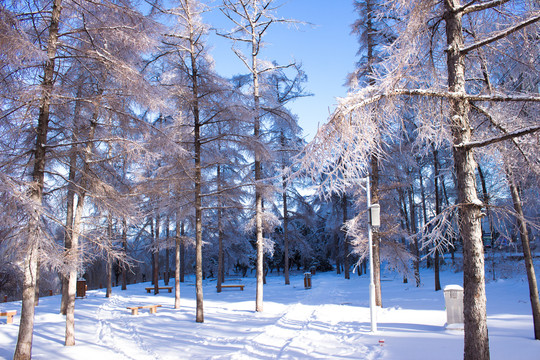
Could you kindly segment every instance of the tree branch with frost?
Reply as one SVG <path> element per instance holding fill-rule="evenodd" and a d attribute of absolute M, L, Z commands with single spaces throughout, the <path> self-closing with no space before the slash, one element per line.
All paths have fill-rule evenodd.
<path fill-rule="evenodd" d="M 488 111 L 473 103 L 471 103 L 471 107 L 487 118 L 491 125 L 501 132 L 506 135 L 509 134 L 509 131 L 496 121 L 492 115 Z M 530 161 L 528 157 L 522 148 L 520 144 L 516 141 L 516 137 L 512 137 L 508 138 L 511 139 L 513 144 L 523 157 L 527 164 L 531 165 Z"/>
<path fill-rule="evenodd" d="M 540 125 L 536 126 L 532 126 L 522 129 L 516 130 L 511 132 L 507 132 L 503 135 L 490 138 L 485 140 L 473 141 L 456 145 L 455 146 L 456 148 L 460 148 L 468 150 L 475 148 L 482 147 L 489 145 L 516 138 L 522 136 L 535 133 L 535 132 L 540 131 Z"/>
<path fill-rule="evenodd" d="M 472 51 L 506 37 L 511 34 L 539 21 L 540 19 L 540 12 L 536 12 L 535 15 L 515 25 L 504 30 L 498 32 L 494 34 L 490 37 L 460 49 L 459 48 L 460 55 L 465 55 Z"/>
<path fill-rule="evenodd" d="M 406 245 L 398 241 L 402 237 L 399 224 L 391 228 L 384 231 L 381 235 L 381 259 L 386 262 L 389 269 L 394 270 L 407 277 L 411 272 L 411 264 L 414 257 L 408 250 Z M 355 265 L 355 269 L 369 256 L 369 244 L 367 236 L 367 227 L 366 210 L 346 222 L 342 229 L 347 232 L 347 237 L 351 239 L 350 243 L 352 248 L 351 254 L 347 256 L 354 254 L 359 256 L 357 263 Z"/>
<path fill-rule="evenodd" d="M 459 206 L 455 205 L 445 209 L 438 215 L 425 224 L 419 232 L 412 237 L 418 237 L 419 243 L 423 244 L 419 250 L 423 250 L 429 247 L 429 251 L 423 258 L 433 255 L 437 251 L 440 253 L 445 253 L 450 248 L 454 247 L 452 239 L 458 239 L 458 227 L 455 222 L 458 218 L 458 212 Z"/>
<path fill-rule="evenodd" d="M 455 92 L 420 89 L 396 89 L 383 93 L 365 97 L 363 91 L 357 94 L 353 94 L 341 100 L 340 106 L 336 112 L 345 114 L 353 111 L 359 108 L 373 104 L 385 98 L 404 96 L 415 96 L 424 97 L 443 98 L 453 100 L 464 99 L 462 100 L 485 102 L 540 102 L 540 95 L 536 94 L 532 95 L 515 95 L 503 94 L 475 95 Z M 353 103 L 353 105 L 346 106 L 349 103 Z"/>
<path fill-rule="evenodd" d="M 457 12 L 461 12 L 463 15 L 484 10 L 502 5 L 512 0 L 499 0 L 489 1 L 477 4 L 473 4 L 477 2 L 476 0 L 472 0 L 466 4 L 454 10 L 457 14 Z"/>

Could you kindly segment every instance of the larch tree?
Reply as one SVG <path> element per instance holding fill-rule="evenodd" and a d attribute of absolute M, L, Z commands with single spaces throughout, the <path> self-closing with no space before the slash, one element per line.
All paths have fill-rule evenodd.
<path fill-rule="evenodd" d="M 326 125 L 320 128 L 318 134 L 306 149 L 305 168 L 315 174 L 326 173 L 326 184 L 335 188 L 344 187 L 339 178 L 361 178 L 370 164 L 369 155 L 377 149 L 376 136 L 378 128 L 375 118 L 383 114 L 388 118 L 400 118 L 401 105 L 407 100 L 415 107 L 420 141 L 432 140 L 437 147 L 445 140 L 452 145 L 454 168 L 457 186 L 457 208 L 459 233 L 463 240 L 464 327 L 464 359 L 489 360 L 489 345 L 487 323 L 484 266 L 484 253 L 481 228 L 482 209 L 484 205 L 477 197 L 475 149 L 491 144 L 530 134 L 540 130 L 531 119 L 516 113 L 514 104 L 531 104 L 536 108 L 540 99 L 537 92 L 522 88 L 489 93 L 473 85 L 481 75 L 477 53 L 481 51 L 489 51 L 488 60 L 494 63 L 516 64 L 515 48 L 508 44 L 519 39 L 521 56 L 526 56 L 531 62 L 530 68 L 537 72 L 538 40 L 529 33 L 536 33 L 540 14 L 535 4 L 509 0 L 475 1 L 462 4 L 459 0 L 432 1 L 419 0 L 410 2 L 400 1 L 393 3 L 395 12 L 403 19 L 401 28 L 395 32 L 399 35 L 388 49 L 388 55 L 376 77 L 375 85 L 359 89 L 342 100 Z M 499 133 L 487 138 L 483 132 L 473 131 L 476 125 L 486 120 L 473 107 L 507 114 L 507 118 L 520 118 L 509 125 L 508 134 Z M 343 159 L 347 167 L 336 169 L 335 159 Z M 346 171 L 347 177 L 336 176 Z M 502 103 L 512 106 L 496 106 Z"/>
<path fill-rule="evenodd" d="M 375 73 L 379 63 L 383 60 L 384 56 L 383 48 L 391 43 L 395 38 L 395 34 L 393 34 L 392 25 L 396 22 L 395 17 L 392 17 L 389 7 L 384 4 L 384 1 L 374 0 L 354 0 L 354 6 L 359 15 L 359 19 L 352 25 L 352 33 L 357 35 L 360 47 L 358 53 L 360 59 L 357 63 L 357 68 L 349 77 L 349 82 L 353 90 L 359 83 L 372 86 L 375 82 Z M 379 231 L 374 231 L 372 235 L 374 283 L 375 283 L 375 302 L 378 306 L 382 306 L 381 273 L 381 235 Z M 370 196 L 372 203 L 379 203 L 380 199 L 379 186 L 380 164 L 383 160 L 380 152 L 374 151 L 371 157 L 370 179 L 371 183 L 370 186 L 371 192 Z"/>
<path fill-rule="evenodd" d="M 25 244 L 20 244 L 26 248 L 27 253 L 24 259 L 23 272 L 23 296 L 18 339 L 13 359 L 31 359 L 34 317 L 35 294 L 40 244 L 40 239 L 43 235 L 42 216 L 40 209 L 42 204 L 45 179 L 46 148 L 47 144 L 50 118 L 50 110 L 53 94 L 55 75 L 55 66 L 58 44 L 58 38 L 62 5 L 62 0 L 55 0 L 50 11 L 50 16 L 46 21 L 45 27 L 47 35 L 46 39 L 43 39 L 45 44 L 42 50 L 47 54 L 42 69 L 41 93 L 39 97 L 39 107 L 37 119 L 35 147 L 33 153 L 33 168 L 31 173 L 32 180 L 29 187 L 30 199 L 34 204 L 35 208 L 29 216 L 28 231 Z"/>
<path fill-rule="evenodd" d="M 292 238 L 289 224 L 291 220 L 290 209 L 294 209 L 294 198 L 293 182 L 290 182 L 287 176 L 292 165 L 292 160 L 301 150 L 305 143 L 301 136 L 301 131 L 297 117 L 286 107 L 289 103 L 301 97 L 310 95 L 305 90 L 303 85 L 307 80 L 307 75 L 297 66 L 291 76 L 283 69 L 278 69 L 265 75 L 266 80 L 262 95 L 265 100 L 263 107 L 264 114 L 270 123 L 267 136 L 272 151 L 276 154 L 274 167 L 277 172 L 281 182 L 280 197 L 282 207 L 281 211 L 283 235 L 283 256 L 284 280 L 286 285 L 290 285 L 289 272 L 290 242 Z"/>
<path fill-rule="evenodd" d="M 209 27 L 203 22 L 202 14 L 210 9 L 201 2 L 192 0 L 181 0 L 171 3 L 172 9 L 160 9 L 161 14 L 175 22 L 170 31 L 164 34 L 160 54 L 155 58 L 164 60 L 164 71 L 159 77 L 162 85 L 169 89 L 169 95 L 175 104 L 172 115 L 179 123 L 181 143 L 188 151 L 184 156 L 184 160 L 189 158 L 193 165 L 186 165 L 186 176 L 181 181 L 189 181 L 192 185 L 191 193 L 193 197 L 196 257 L 196 322 L 204 322 L 203 291 L 204 264 L 203 259 L 203 237 L 209 239 L 216 233 L 209 229 L 211 221 L 206 220 L 215 209 L 222 207 L 213 200 L 228 190 L 220 179 L 223 162 L 233 164 L 236 158 L 224 160 L 218 151 L 224 151 L 230 142 L 238 142 L 238 131 L 235 124 L 242 120 L 241 112 L 236 111 L 236 117 L 231 108 L 233 104 L 233 89 L 229 83 L 216 74 L 206 41 Z M 216 217 L 220 218 L 223 214 L 219 209 Z"/>
<path fill-rule="evenodd" d="M 534 336 L 535 340 L 540 340 L 540 303 L 538 287 L 535 272 L 532 253 L 531 250 L 527 218 L 523 209 L 523 203 L 518 186 L 518 181 L 510 164 L 506 163 L 505 168 L 508 183 L 511 195 L 515 213 L 515 217 L 518 224 L 520 238 L 522 245 L 522 249 L 524 257 L 525 268 L 529 286 L 529 295 L 531 306 L 533 320 Z M 539 174 L 536 174 L 536 179 Z"/>
<path fill-rule="evenodd" d="M 289 21 L 276 17 L 278 2 L 274 0 L 223 0 L 220 10 L 234 25 L 232 30 L 221 35 L 234 42 L 233 51 L 246 67 L 251 75 L 251 86 L 252 102 L 251 106 L 253 123 L 253 143 L 252 147 L 254 162 L 253 182 L 255 190 L 255 212 L 256 258 L 256 301 L 255 308 L 257 312 L 263 312 L 264 243 L 263 230 L 263 194 L 265 190 L 262 165 L 266 151 L 263 146 L 261 127 L 262 122 L 261 89 L 261 74 L 277 69 L 275 65 L 264 62 L 260 57 L 260 52 L 263 46 L 263 39 L 271 25 Z M 246 53 L 235 45 L 238 43 L 246 45 L 248 49 Z"/>

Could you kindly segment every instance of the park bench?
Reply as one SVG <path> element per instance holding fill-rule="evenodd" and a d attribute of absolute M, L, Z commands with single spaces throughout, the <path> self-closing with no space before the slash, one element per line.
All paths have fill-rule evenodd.
<path fill-rule="evenodd" d="M 158 287 L 159 290 L 166 290 L 164 289 L 168 290 L 169 293 L 172 293 L 172 286 L 166 286 L 164 287 Z M 153 287 L 146 287 L 145 290 L 146 290 L 148 294 L 149 293 L 154 290 L 156 289 Z"/>
<path fill-rule="evenodd" d="M 13 318 L 15 314 L 16 316 L 16 310 L 12 310 L 8 311 L 0 311 L 0 316 L 6 316 L 7 318 L 6 323 L 9 324 L 13 323 Z"/>
<path fill-rule="evenodd" d="M 142 306 L 130 306 L 126 308 L 129 309 L 130 309 L 132 315 L 138 315 L 138 310 L 140 309 L 149 308 L 149 310 L 150 314 L 154 314 L 157 313 L 157 307 L 161 307 L 163 305 L 144 305 Z"/>
<path fill-rule="evenodd" d="M 222 290 L 224 288 L 240 288 L 243 292 L 245 285 L 237 284 L 222 284 L 221 286 Z"/>

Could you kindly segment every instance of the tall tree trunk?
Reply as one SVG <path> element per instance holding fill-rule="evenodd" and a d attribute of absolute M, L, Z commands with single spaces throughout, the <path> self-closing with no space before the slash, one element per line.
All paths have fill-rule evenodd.
<path fill-rule="evenodd" d="M 180 267 L 181 257 L 180 255 L 181 243 L 183 235 L 183 222 L 180 226 L 179 213 L 177 212 L 176 226 L 175 249 L 175 299 L 174 308 L 179 310 L 180 306 Z M 182 230 L 179 230 L 181 226 Z"/>
<path fill-rule="evenodd" d="M 221 167 L 219 164 L 217 167 L 217 177 L 216 175 L 218 197 L 217 201 L 218 211 L 217 215 L 218 215 L 218 265 L 217 288 L 217 292 L 220 293 L 222 289 L 221 288 L 222 282 L 224 281 L 223 246 L 223 239 L 224 235 L 223 230 L 223 211 L 221 197 Z"/>
<path fill-rule="evenodd" d="M 72 246 L 71 238 L 73 230 L 72 228 L 73 224 L 75 200 L 75 186 L 77 166 L 77 154 L 78 154 L 76 142 L 77 142 L 77 137 L 74 132 L 71 137 L 73 144 L 71 147 L 67 191 L 66 221 L 64 235 L 64 245 L 66 253 Z M 69 288 L 69 279 L 67 274 L 61 274 L 62 284 L 62 293 L 60 311 L 61 315 L 66 315 L 66 312 L 69 295 L 68 286 Z M 81 115 L 81 111 L 82 101 L 77 100 L 75 104 L 73 121 L 76 125 Z M 82 84 L 80 83 L 77 90 L 77 97 L 78 99 L 82 98 Z M 67 263 L 66 266 L 70 267 Z"/>
<path fill-rule="evenodd" d="M 107 281 L 106 290 L 106 297 L 109 298 L 112 293 L 112 262 L 113 260 L 109 250 L 112 249 L 112 239 L 113 235 L 112 226 L 112 216 L 109 212 L 108 216 L 107 239 L 108 244 L 108 248 L 106 256 L 106 278 L 107 276 L 106 283 Z"/>
<path fill-rule="evenodd" d="M 76 286 L 77 282 L 77 269 L 79 246 L 79 240 L 81 221 L 86 193 L 83 189 L 79 194 L 75 211 L 71 241 L 71 246 L 67 253 L 69 268 L 67 279 L 68 279 L 66 310 L 65 344 L 65 346 L 71 346 L 75 345 L 74 313 L 75 309 Z"/>
<path fill-rule="evenodd" d="M 155 272 L 156 266 L 155 261 L 155 257 L 154 255 L 155 249 L 151 248 L 151 254 L 150 252 L 151 258 L 151 263 L 152 261 L 151 268 L 151 272 L 152 270 L 151 277 L 151 285 L 155 285 L 155 279 L 154 281 L 155 276 Z M 155 246 L 155 243 L 154 218 L 150 217 L 149 221 L 150 227 L 150 231 L 152 238 L 152 242 Z"/>
<path fill-rule="evenodd" d="M 459 227 L 463 242 L 464 284 L 464 360 L 486 360 L 490 359 L 486 307 L 485 277 L 484 270 L 484 251 L 483 247 L 480 221 L 482 204 L 477 197 L 476 188 L 476 163 L 474 159 L 472 150 L 453 146 L 454 162 L 457 184 L 459 207 Z M 465 68 L 464 57 L 460 50 L 463 46 L 462 12 L 456 10 L 461 7 L 460 0 L 445 0 L 444 4 L 446 28 L 447 49 L 448 89 L 451 93 L 466 94 L 465 85 Z M 450 100 L 450 113 L 451 129 L 454 145 L 470 142 L 472 130 L 468 120 L 469 104 L 465 99 L 454 98 Z"/>
<path fill-rule="evenodd" d="M 46 149 L 51 99 L 54 83 L 54 76 L 55 60 L 58 42 L 58 34 L 61 10 L 61 0 L 53 0 L 51 15 L 51 22 L 48 29 L 49 33 L 47 43 L 47 59 L 44 70 L 42 88 L 36 132 L 36 146 L 34 152 L 34 164 L 32 172 L 32 178 L 33 184 L 30 190 L 30 197 L 38 210 L 41 206 L 43 199 L 44 176 L 46 156 Z M 32 215 L 29 223 L 28 248 L 23 264 L 23 286 L 21 316 L 17 343 L 14 355 L 14 360 L 25 360 L 31 358 L 35 305 L 35 292 L 37 271 L 39 255 L 39 240 L 41 236 L 41 215 L 37 209 Z"/>
<path fill-rule="evenodd" d="M 340 252 L 339 239 L 339 235 L 337 231 L 335 232 L 334 233 L 334 248 L 336 267 L 336 274 L 339 275 L 341 274 Z"/>
<path fill-rule="evenodd" d="M 200 133 L 201 129 L 199 105 L 198 76 L 197 65 L 195 55 L 196 54 L 195 41 L 193 37 L 193 32 L 191 32 L 190 42 L 191 62 L 191 72 L 192 92 L 193 100 L 192 109 L 194 120 L 194 145 L 195 167 L 195 215 L 196 247 L 196 322 L 200 323 L 204 322 L 203 293 L 203 286 L 202 282 L 203 278 L 202 239 L 202 200 L 201 196 L 202 192 L 201 151 L 201 137 Z"/>
<path fill-rule="evenodd" d="M 124 255 L 127 259 L 127 250 L 128 246 L 127 239 L 127 220 L 123 217 L 122 224 L 122 246 Z M 127 269 L 125 264 L 122 264 L 121 273 L 121 281 L 122 283 L 121 290 L 127 290 Z"/>
<path fill-rule="evenodd" d="M 169 239 L 170 233 L 169 226 L 170 220 L 168 216 L 167 215 L 166 222 L 166 240 L 165 259 L 166 263 L 164 281 L 166 286 L 168 286 L 169 282 L 170 266 L 170 260 Z"/>
<path fill-rule="evenodd" d="M 282 178 L 282 191 L 283 213 L 283 229 L 284 251 L 284 279 L 286 285 L 290 285 L 289 270 L 289 232 L 288 228 L 289 222 L 288 206 L 287 187 L 287 178 L 285 174 L 285 169 L 286 165 L 284 155 L 282 158 L 282 169 L 283 173 Z M 280 134 L 281 146 L 283 150 L 285 147 L 285 136 L 282 130 Z M 278 273 L 279 271 L 279 265 L 278 267 Z"/>
<path fill-rule="evenodd" d="M 439 185 L 439 169 L 440 167 L 438 157 L 438 151 L 433 147 L 434 171 L 435 198 L 435 207 L 437 217 L 441 212 L 441 207 Z M 441 290 L 440 277 L 440 262 L 439 255 L 438 244 L 434 244 L 435 247 L 434 258 L 435 292 Z"/>
<path fill-rule="evenodd" d="M 35 291 L 35 306 L 38 306 L 39 304 L 39 300 L 40 296 L 39 295 L 40 287 L 40 283 L 41 265 L 41 261 L 38 256 L 38 258 L 36 268 L 37 269 L 36 274 L 36 283 L 34 291 Z"/>
<path fill-rule="evenodd" d="M 423 220 L 423 225 L 427 224 L 427 208 L 426 203 L 425 188 L 423 184 L 423 176 L 421 171 L 419 172 L 419 176 L 421 191 L 422 210 Z"/>
<path fill-rule="evenodd" d="M 160 239 L 159 240 L 160 232 L 160 221 L 161 221 L 160 217 L 159 212 L 156 212 L 154 232 L 154 250 L 153 254 L 154 264 L 153 274 L 154 288 L 154 295 L 160 294 L 159 293 L 159 259 L 160 243 L 159 245 Z"/>
<path fill-rule="evenodd" d="M 420 287 L 421 283 L 420 272 L 420 253 L 419 248 L 418 237 L 414 236 L 413 248 L 414 258 L 413 264 L 414 268 L 414 274 L 416 287 Z M 411 233 L 416 235 L 417 231 L 416 208 L 414 201 L 414 195 L 413 188 L 411 185 L 409 192 L 409 199 L 410 215 Z"/>
<path fill-rule="evenodd" d="M 184 239 L 185 231 L 184 222 L 182 222 L 181 225 L 181 229 L 180 250 L 180 282 L 184 283 L 185 277 L 185 244 Z"/>
<path fill-rule="evenodd" d="M 495 282 L 496 278 L 495 269 L 495 252 L 494 254 L 495 249 L 493 235 L 494 231 L 493 230 L 493 226 L 491 218 L 490 209 L 490 197 L 487 188 L 485 179 L 484 174 L 480 165 L 478 165 L 478 172 L 482 188 L 482 198 L 486 211 L 486 216 L 489 222 L 490 249 L 491 265 L 492 278 Z"/>
<path fill-rule="evenodd" d="M 405 198 L 403 191 L 400 189 L 398 190 L 399 196 L 400 209 L 401 217 L 405 220 L 405 224 L 403 220 L 400 221 L 402 229 L 406 230 L 408 234 L 412 234 L 409 218 L 409 216 L 406 203 Z M 404 275 L 403 278 L 403 283 L 408 283 L 408 279 L 406 275 Z M 402 243 L 406 246 L 407 246 L 406 238 L 404 236 L 402 239 Z"/>
<path fill-rule="evenodd" d="M 261 157 L 260 152 L 256 147 L 254 153 L 255 200 L 256 234 L 256 245 L 257 249 L 256 266 L 256 312 L 263 312 L 263 298 L 264 268 L 263 238 L 262 219 L 263 214 L 262 203 L 262 193 L 260 181 L 262 177 Z M 254 138 L 256 142 L 260 142 L 260 105 L 259 82 L 259 77 L 257 57 L 259 46 L 259 40 L 253 28 L 252 39 L 252 63 L 253 87 L 254 109 Z"/>
<path fill-rule="evenodd" d="M 346 279 L 350 279 L 349 266 L 348 256 L 349 254 L 348 242 L 347 233 L 345 229 L 343 231 L 343 241 L 344 257 L 343 261 L 344 265 L 344 278 Z M 347 195 L 343 195 L 342 199 L 342 203 L 343 227 L 348 219 L 348 210 L 347 212 L 348 200 Z"/>
<path fill-rule="evenodd" d="M 373 259 L 374 282 L 375 288 L 375 300 L 376 306 L 382 307 L 381 273 L 380 271 L 381 267 L 380 256 L 380 233 L 377 231 L 373 231 L 372 237 Z M 371 159 L 371 199 L 372 204 L 379 203 L 379 168 L 378 164 L 379 160 L 377 155 L 372 154 Z"/>
<path fill-rule="evenodd" d="M 90 126 L 90 130 L 88 135 L 88 139 L 83 154 L 83 158 L 84 162 L 82 172 L 83 175 L 80 180 L 77 203 L 74 214 L 70 234 L 70 247 L 67 251 L 67 255 L 66 262 L 70 268 L 67 276 L 68 287 L 67 285 L 66 313 L 65 346 L 71 346 L 75 345 L 74 313 L 75 309 L 75 302 L 77 278 L 77 269 L 79 261 L 79 240 L 82 223 L 82 217 L 84 209 L 84 205 L 89 181 L 87 175 L 90 171 L 90 160 L 92 145 L 97 125 L 97 111 L 93 116 Z"/>
<path fill-rule="evenodd" d="M 374 36 L 377 32 L 373 23 L 373 8 L 374 4 L 370 0 L 366 0 L 366 8 L 367 16 L 366 20 L 367 34 L 366 32 L 367 58 L 368 62 L 367 71 L 368 75 L 373 75 L 373 65 L 375 62 L 374 50 L 376 45 Z M 372 245 L 374 281 L 375 289 L 375 304 L 382 307 L 382 295 L 380 277 L 381 279 L 380 268 L 380 235 L 378 231 L 373 231 L 372 236 Z M 379 159 L 376 153 L 371 153 L 371 203 L 374 204 L 379 202 L 379 190 L 378 186 L 379 180 Z M 374 77 L 368 80 L 370 85 L 374 85 L 375 81 Z"/>
<path fill-rule="evenodd" d="M 64 243 L 65 251 L 68 252 L 72 247 L 72 239 L 74 211 L 75 189 L 74 185 L 76 173 L 76 163 L 77 157 L 76 146 L 72 144 L 70 158 L 70 168 L 68 178 L 67 205 L 65 230 L 64 235 Z M 68 287 L 69 289 L 69 278 L 66 273 L 61 275 L 62 283 L 62 293 L 60 311 L 61 315 L 66 315 L 66 311 L 69 294 Z M 74 136 L 71 140 L 75 141 Z M 76 115 L 77 111 L 75 111 Z"/>
<path fill-rule="evenodd" d="M 538 287 L 535 273 L 530 245 L 528 232 L 522 208 L 521 198 L 510 167 L 506 164 L 506 173 L 513 201 L 514 209 L 516 213 L 516 219 L 518 223 L 520 232 L 520 236 L 522 243 L 526 272 L 529 286 L 529 293 L 531 305 L 534 328 L 534 337 L 536 340 L 540 340 L 540 303 Z"/>

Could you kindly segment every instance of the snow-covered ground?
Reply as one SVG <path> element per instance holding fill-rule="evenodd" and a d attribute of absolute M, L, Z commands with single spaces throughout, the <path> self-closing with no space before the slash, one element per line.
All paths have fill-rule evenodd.
<path fill-rule="evenodd" d="M 63 347 L 65 318 L 58 314 L 60 296 L 42 297 L 36 311 L 33 351 L 33 359 L 100 359 L 391 359 L 461 359 L 463 350 L 463 331 L 445 329 L 446 316 L 443 291 L 433 292 L 433 274 L 425 270 L 422 274 L 423 287 L 416 288 L 413 283 L 404 284 L 399 276 L 386 278 L 382 283 L 384 308 L 378 310 L 378 333 L 370 333 L 370 320 L 368 302 L 368 277 L 352 274 L 350 281 L 331 273 L 319 273 L 314 276 L 312 289 L 304 290 L 302 273 L 291 276 L 291 285 L 285 286 L 282 276 L 270 275 L 264 289 L 264 312 L 255 313 L 255 278 L 234 279 L 229 282 L 246 284 L 245 290 L 226 289 L 220 294 L 216 293 L 215 281 L 209 280 L 204 283 L 205 322 L 195 323 L 195 280 L 191 278 L 181 285 L 181 310 L 174 310 L 174 293 L 147 294 L 144 289 L 149 283 L 129 285 L 125 292 L 113 287 L 113 297 L 106 299 L 104 290 L 88 291 L 86 299 L 76 299 L 76 347 Z M 540 341 L 533 340 L 533 325 L 525 277 L 488 282 L 488 324 L 492 359 L 540 359 Z M 0 359 L 11 359 L 15 348 L 20 317 L 16 315 L 13 325 L 7 325 L 3 317 L 0 324 Z M 146 308 L 134 317 L 126 305 L 163 304 L 156 314 L 150 314 Z M 449 284 L 462 284 L 462 274 L 448 271 L 441 275 L 442 286 Z M 20 314 L 20 302 L 0 304 L 0 310 L 16 309 Z"/>

